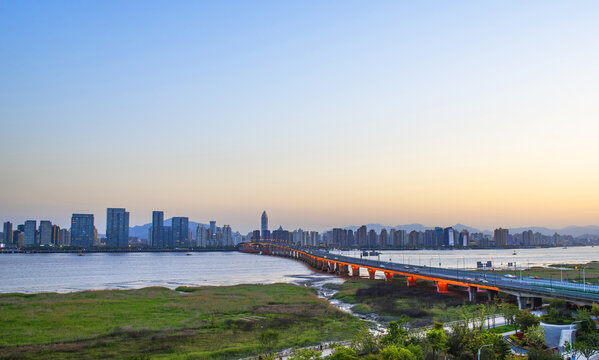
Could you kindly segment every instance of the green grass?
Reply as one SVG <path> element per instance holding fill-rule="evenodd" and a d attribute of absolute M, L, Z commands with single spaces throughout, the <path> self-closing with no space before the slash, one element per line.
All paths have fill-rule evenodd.
<path fill-rule="evenodd" d="M 317 298 L 313 289 L 287 284 L 243 285 L 225 287 L 179 288 L 175 291 L 164 288 L 147 288 L 136 290 L 102 291 L 89 291 L 66 294 L 45 293 L 32 295 L 18 294 L 0 294 L 0 359 L 64 359 L 87 358 L 135 358 L 143 355 L 153 359 L 229 359 L 259 353 L 266 350 L 259 341 L 260 333 L 267 329 L 276 330 L 280 336 L 275 348 L 282 348 L 315 344 L 328 340 L 343 340 L 351 338 L 361 323 L 358 319 L 335 308 L 322 299 Z"/>
<path fill-rule="evenodd" d="M 512 324 L 506 326 L 502 325 L 498 326 L 497 327 L 488 329 L 488 331 L 493 333 L 500 334 L 511 331 L 513 331 L 515 330 L 515 326 Z"/>

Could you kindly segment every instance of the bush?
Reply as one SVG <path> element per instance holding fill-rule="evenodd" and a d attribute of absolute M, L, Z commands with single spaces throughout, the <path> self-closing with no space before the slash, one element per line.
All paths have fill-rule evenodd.
<path fill-rule="evenodd" d="M 407 348 L 398 347 L 394 345 L 390 345 L 385 348 L 381 351 L 382 358 L 385 360 L 416 360 L 416 358 Z"/>
<path fill-rule="evenodd" d="M 329 360 L 357 360 L 358 358 L 356 351 L 353 349 L 345 347 L 336 347 L 334 353 L 329 356 Z"/>

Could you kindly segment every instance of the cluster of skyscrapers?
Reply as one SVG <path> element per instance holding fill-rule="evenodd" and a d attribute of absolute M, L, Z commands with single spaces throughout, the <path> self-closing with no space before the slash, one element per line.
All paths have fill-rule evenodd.
<path fill-rule="evenodd" d="M 11 221 L 4 222 L 2 235 L 0 241 L 3 247 L 16 248 L 39 247 L 64 247 L 68 246 L 86 248 L 97 246 L 103 246 L 113 248 L 126 248 L 132 245 L 158 248 L 221 247 L 233 246 L 242 241 L 241 236 L 233 233 L 230 226 L 217 227 L 215 221 L 211 221 L 209 227 L 199 224 L 194 237 L 190 228 L 189 219 L 185 217 L 173 217 L 170 221 L 170 226 L 166 226 L 163 211 L 153 211 L 152 216 L 152 224 L 149 230 L 148 239 L 139 239 L 129 236 L 130 224 L 129 219 L 130 215 L 125 208 L 107 208 L 105 237 L 99 237 L 94 222 L 94 214 L 72 214 L 70 229 L 63 229 L 47 220 L 40 221 L 38 226 L 36 220 L 28 220 L 14 229 Z"/>
<path fill-rule="evenodd" d="M 242 240 L 235 237 L 229 225 L 225 225 L 222 227 L 217 227 L 215 221 L 210 221 L 209 227 L 199 223 L 196 228 L 195 237 L 189 226 L 189 221 L 188 217 L 173 217 L 171 221 L 171 226 L 165 226 L 164 214 L 161 210 L 152 212 L 152 225 L 149 230 L 149 245 L 156 248 L 177 247 L 200 247 L 205 248 L 210 247 L 217 248 L 234 246 Z"/>

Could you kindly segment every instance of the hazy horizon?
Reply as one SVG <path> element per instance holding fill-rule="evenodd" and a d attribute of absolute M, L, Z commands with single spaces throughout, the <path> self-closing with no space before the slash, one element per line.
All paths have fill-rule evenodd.
<path fill-rule="evenodd" d="M 242 233 L 257 228 L 262 210 L 268 211 L 271 226 L 317 230 L 367 223 L 445 225 L 463 224 L 481 229 L 539 226 L 554 228 L 582 224 L 598 224 L 599 204 L 599 141 L 599 70 L 599 2 L 540 1 L 403 3 L 392 1 L 369 3 L 354 1 L 307 2 L 5 1 L 0 3 L 0 77 L 0 121 L 3 135 L 0 140 L 0 220 L 21 223 L 24 219 L 49 220 L 66 227 L 72 213 L 93 213 L 98 231 L 103 232 L 107 207 L 125 207 L 131 214 L 130 226 L 149 223 L 152 210 L 164 210 L 165 217 L 186 216 L 195 221 L 229 224 Z"/>

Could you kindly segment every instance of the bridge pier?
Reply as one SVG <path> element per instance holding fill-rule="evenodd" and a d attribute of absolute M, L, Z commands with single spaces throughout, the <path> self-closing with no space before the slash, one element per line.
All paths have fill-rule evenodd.
<path fill-rule="evenodd" d="M 360 271 L 359 273 L 360 267 L 358 266 L 351 266 L 352 272 L 352 276 L 355 277 L 359 277 L 360 275 Z"/>
<path fill-rule="evenodd" d="M 468 287 L 469 302 L 474 303 L 476 303 L 477 298 L 476 300 L 477 290 L 479 290 L 475 287 L 472 286 Z"/>
<path fill-rule="evenodd" d="M 520 310 L 533 309 L 534 309 L 538 308 L 542 306 L 542 298 L 536 297 L 527 297 L 519 295 L 517 297 L 518 306 Z"/>
<path fill-rule="evenodd" d="M 488 289 L 487 291 L 488 301 L 491 302 L 493 301 L 496 296 L 498 292 L 499 291 L 493 290 Z"/>
<path fill-rule="evenodd" d="M 331 273 L 335 273 L 336 271 L 336 267 L 337 263 L 333 262 L 329 262 L 329 272 Z"/>
<path fill-rule="evenodd" d="M 375 277 L 376 270 L 374 269 L 372 269 L 368 268 L 369 277 L 370 279 L 374 279 Z"/>
<path fill-rule="evenodd" d="M 394 274 L 391 272 L 385 272 L 385 276 L 387 281 L 390 282 L 394 279 L 393 278 Z"/>
<path fill-rule="evenodd" d="M 348 277 L 349 275 L 349 266 L 346 264 L 340 264 L 339 269 L 340 274 L 345 277 Z"/>
<path fill-rule="evenodd" d="M 405 279 L 407 279 L 407 286 L 410 287 L 416 286 L 417 282 L 417 278 L 412 276 L 409 276 Z"/>
<path fill-rule="evenodd" d="M 447 293 L 448 291 L 448 283 L 440 281 L 438 281 L 436 282 L 437 292 L 440 293 Z"/>

